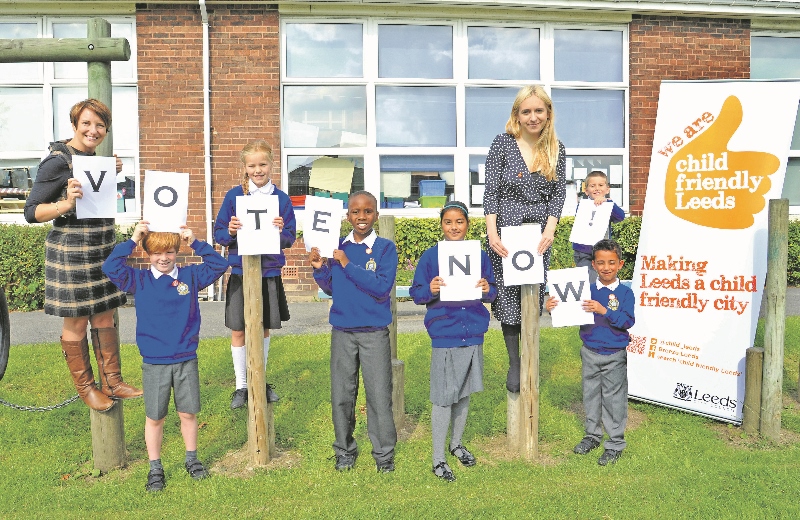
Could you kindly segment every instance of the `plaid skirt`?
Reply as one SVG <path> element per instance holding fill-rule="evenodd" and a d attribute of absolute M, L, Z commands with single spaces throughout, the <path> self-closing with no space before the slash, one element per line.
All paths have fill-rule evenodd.
<path fill-rule="evenodd" d="M 117 288 L 102 271 L 102 264 L 112 251 L 116 244 L 116 233 L 113 219 L 90 219 L 60 218 L 55 224 L 47 236 L 45 243 L 45 313 L 63 317 L 77 317 L 90 316 L 119 307 L 127 302 L 126 295 Z"/>

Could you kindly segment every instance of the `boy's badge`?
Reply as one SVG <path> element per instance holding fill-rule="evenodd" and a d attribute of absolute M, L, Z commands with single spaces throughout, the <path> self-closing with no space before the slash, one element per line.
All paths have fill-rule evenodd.
<path fill-rule="evenodd" d="M 178 286 L 179 282 L 178 280 L 173 280 L 173 283 L 172 281 L 171 286 L 176 287 Z"/>
<path fill-rule="evenodd" d="M 619 306 L 619 302 L 615 294 L 614 295 L 613 293 L 609 295 L 609 299 L 608 304 L 607 306 L 610 310 L 615 311 L 617 310 Z"/>
<path fill-rule="evenodd" d="M 177 285 L 177 291 L 179 295 L 185 295 L 189 293 L 189 289 L 187 284 L 186 284 L 182 282 Z"/>
<path fill-rule="evenodd" d="M 372 271 L 376 271 L 377 265 L 373 258 L 369 258 L 371 259 L 366 263 L 366 269 Z"/>
<path fill-rule="evenodd" d="M 366 250 L 367 255 L 368 254 L 371 254 L 372 253 L 372 249 L 368 247 Z"/>

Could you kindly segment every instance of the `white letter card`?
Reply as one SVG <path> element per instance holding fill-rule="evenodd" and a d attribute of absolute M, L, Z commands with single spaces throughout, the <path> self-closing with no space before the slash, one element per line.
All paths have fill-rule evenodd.
<path fill-rule="evenodd" d="M 82 193 L 82 198 L 76 198 L 76 217 L 80 219 L 101 218 L 115 218 L 117 213 L 116 164 L 116 158 L 110 157 L 73 155 L 73 176 L 80 182 Z"/>
<path fill-rule="evenodd" d="M 501 228 L 501 240 L 508 252 L 508 256 L 502 260 L 503 268 L 503 278 L 505 286 L 536 284 L 544 282 L 544 276 L 543 257 L 537 253 L 537 249 L 541 239 L 541 228 L 538 224 L 507 227 Z"/>
<path fill-rule="evenodd" d="M 557 298 L 558 303 L 551 312 L 553 327 L 573 326 L 594 323 L 594 313 L 584 311 L 582 307 L 582 301 L 591 299 L 590 281 L 587 266 L 573 268 L 553 270 L 548 271 L 549 296 Z"/>
<path fill-rule="evenodd" d="M 317 247 L 322 257 L 331 258 L 334 250 L 338 248 L 343 212 L 342 201 L 338 199 L 312 196 L 307 196 L 305 200 L 305 209 L 303 221 L 303 236 L 307 252 L 313 247 Z"/>
<path fill-rule="evenodd" d="M 281 250 L 280 245 L 280 231 L 277 226 L 273 225 L 273 220 L 280 216 L 278 196 L 274 195 L 260 196 L 236 196 L 236 214 L 242 225 L 237 234 L 238 253 L 242 255 L 279 254 Z"/>
<path fill-rule="evenodd" d="M 590 199 L 582 199 L 579 204 L 570 236 L 570 242 L 592 246 L 600 240 L 604 238 L 608 229 L 611 213 L 613 209 L 613 202 L 608 201 L 598 206 Z"/>
<path fill-rule="evenodd" d="M 143 208 L 143 220 L 148 222 L 149 231 L 179 233 L 181 226 L 186 225 L 188 208 L 189 184 L 189 173 L 151 171 L 145 171 L 145 178 Z"/>
<path fill-rule="evenodd" d="M 480 240 L 466 240 L 464 241 L 442 241 L 438 243 L 439 276 L 444 279 L 445 284 L 440 291 L 440 301 L 448 301 L 480 300 L 482 294 L 481 289 L 476 286 L 481 278 L 481 255 Z"/>

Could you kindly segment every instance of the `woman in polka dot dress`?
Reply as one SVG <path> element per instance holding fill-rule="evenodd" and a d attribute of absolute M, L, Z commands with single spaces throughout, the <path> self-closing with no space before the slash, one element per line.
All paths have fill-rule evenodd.
<path fill-rule="evenodd" d="M 565 148 L 555 135 L 552 100 L 541 86 L 527 86 L 518 91 L 505 132 L 494 139 L 486 160 L 486 183 L 483 203 L 490 249 L 489 253 L 497 280 L 498 295 L 491 308 L 501 325 L 509 356 L 509 368 L 506 385 L 510 392 L 520 392 L 520 366 L 519 343 L 521 328 L 521 286 L 504 286 L 502 260 L 508 253 L 501 240 L 499 232 L 501 227 L 518 226 L 524 223 L 537 223 L 541 225 L 542 237 L 537 249 L 544 257 L 545 278 L 549 266 L 550 250 L 565 198 Z M 540 284 L 540 309 L 543 298 L 545 284 Z"/>

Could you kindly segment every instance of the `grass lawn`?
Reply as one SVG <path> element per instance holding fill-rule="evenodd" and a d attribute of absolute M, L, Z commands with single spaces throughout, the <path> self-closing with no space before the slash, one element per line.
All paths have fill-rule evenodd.
<path fill-rule="evenodd" d="M 788 318 L 784 383 L 783 440 L 776 445 L 745 436 L 740 428 L 665 408 L 631 402 L 627 449 L 616 466 L 600 467 L 596 462 L 600 449 L 582 457 L 570 452 L 582 435 L 579 342 L 576 329 L 544 329 L 541 333 L 541 383 L 540 460 L 530 464 L 515 458 L 505 450 L 506 394 L 504 389 L 506 354 L 499 331 L 490 331 L 486 339 L 485 391 L 473 396 L 464 442 L 478 458 L 478 466 L 463 469 L 452 456 L 449 461 L 458 479 L 449 485 L 431 475 L 430 408 L 428 378 L 430 346 L 425 333 L 400 335 L 398 356 L 406 363 L 406 428 L 400 433 L 394 474 L 377 474 L 371 456 L 361 391 L 356 435 L 362 452 L 353 471 L 338 474 L 333 468 L 329 389 L 329 339 L 328 335 L 278 336 L 273 339 L 267 376 L 283 399 L 273 409 L 279 453 L 267 468 L 249 469 L 243 448 L 247 439 L 247 410 L 229 410 L 233 381 L 228 338 L 207 339 L 199 346 L 203 409 L 200 414 L 199 457 L 212 469 L 211 479 L 193 482 L 183 468 L 184 449 L 174 409 L 166 421 L 163 456 L 168 488 L 152 496 L 143 491 L 148 468 L 143 436 L 144 408 L 142 399 L 124 403 L 128 467 L 97 478 L 92 477 L 89 411 L 80 401 L 52 412 L 34 413 L 0 407 L 0 517 L 5 518 L 362 518 L 643 518 L 800 518 L 800 405 L 797 401 L 798 361 L 800 357 L 800 318 Z M 12 347 L 7 373 L 0 384 L 0 397 L 17 404 L 44 405 L 59 402 L 74 393 L 58 344 Z M 140 358 L 134 345 L 122 348 L 125 379 L 136 385 L 141 384 Z"/>

